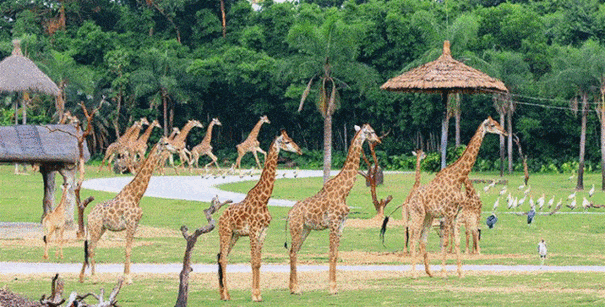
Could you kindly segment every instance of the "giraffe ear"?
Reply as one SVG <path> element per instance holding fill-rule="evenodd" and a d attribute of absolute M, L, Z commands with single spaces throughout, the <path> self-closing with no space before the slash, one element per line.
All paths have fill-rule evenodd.
<path fill-rule="evenodd" d="M 358 131 L 362 129 L 357 125 L 354 126 L 355 130 L 356 131 Z"/>

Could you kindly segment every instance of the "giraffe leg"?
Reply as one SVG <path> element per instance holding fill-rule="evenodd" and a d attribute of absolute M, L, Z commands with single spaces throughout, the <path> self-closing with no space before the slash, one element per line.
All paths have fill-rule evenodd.
<path fill-rule="evenodd" d="M 264 230 L 260 231 L 258 235 L 250 237 L 251 254 L 251 258 L 252 274 L 253 275 L 252 282 L 252 301 L 261 302 L 262 298 L 260 288 L 260 275 L 261 259 L 261 255 L 262 247 L 266 233 L 266 227 Z"/>
<path fill-rule="evenodd" d="M 465 250 L 465 254 L 469 254 L 471 253 L 470 242 L 470 238 L 472 234 L 474 241 L 474 236 L 475 236 L 474 232 L 476 231 L 469 229 L 469 227 L 465 226 L 465 235 L 466 239 L 465 244 L 466 248 Z M 458 229 L 458 234 L 459 236 L 460 232 Z"/>
<path fill-rule="evenodd" d="M 136 228 L 136 225 L 133 230 L 130 226 L 127 230 L 126 237 L 125 262 L 124 265 L 124 282 L 127 284 L 131 284 L 133 283 L 130 270 L 131 260 L 130 262 L 133 241 Z"/>
<path fill-rule="evenodd" d="M 411 274 L 414 279 L 418 278 L 418 272 L 416 271 L 417 253 L 416 249 L 416 245 L 420 243 L 420 235 L 421 231 L 415 226 L 411 226 L 413 227 L 410 227 L 410 235 L 411 239 L 410 246 L 409 250 L 411 254 Z"/>
<path fill-rule="evenodd" d="M 231 229 L 227 229 L 219 234 L 220 238 L 220 251 L 218 256 L 219 272 L 219 291 L 221 296 L 221 300 L 231 300 L 227 285 L 226 270 L 228 260 L 227 258 L 233 246 L 235 245 L 239 238 L 239 236 L 233 233 Z"/>
<path fill-rule="evenodd" d="M 207 167 L 214 163 L 219 171 L 220 169 L 220 167 L 217 161 L 218 159 L 212 152 L 208 152 L 207 154 L 211 159 L 212 161 L 204 166 Z"/>
<path fill-rule="evenodd" d="M 290 224 L 290 229 L 292 240 L 291 239 L 290 258 L 290 277 L 289 288 L 291 294 L 301 294 L 298 284 L 297 271 L 297 254 L 300 250 L 304 241 L 310 233 L 310 229 L 303 226 L 302 222 L 294 223 L 294 226 L 291 219 Z"/>
<path fill-rule="evenodd" d="M 422 253 L 424 261 L 425 271 L 430 277 L 434 277 L 430 269 L 428 253 L 426 248 L 428 240 L 428 237 L 431 225 L 432 225 L 433 219 L 429 217 L 425 218 L 424 222 L 420 236 L 420 253 Z"/>
<path fill-rule="evenodd" d="M 256 163 L 259 169 L 262 169 L 263 168 L 260 164 L 257 154 L 257 152 L 258 151 L 254 150 L 252 152 L 254 156 Z"/>
<path fill-rule="evenodd" d="M 445 219 L 443 232 L 444 232 L 441 239 L 442 241 L 442 246 L 441 250 L 442 256 L 442 273 L 443 277 L 447 277 L 446 263 L 447 255 L 447 248 L 449 243 L 452 230 L 451 220 L 450 219 L 446 217 Z"/>
<path fill-rule="evenodd" d="M 477 254 L 481 254 L 479 242 L 479 236 L 480 230 L 479 228 L 475 228 L 472 233 L 474 246 L 474 251 L 473 253 Z"/>
<path fill-rule="evenodd" d="M 56 253 L 56 258 L 58 255 L 60 250 L 60 258 L 63 259 L 64 259 L 63 250 L 64 240 L 64 236 L 65 224 L 64 226 L 59 229 L 61 230 L 57 233 L 58 235 L 58 240 L 59 248 Z"/>
<path fill-rule="evenodd" d="M 238 145 L 236 147 L 238 152 L 238 156 L 236 160 L 235 166 L 234 168 L 238 169 L 240 168 L 240 164 L 243 157 L 246 153 L 241 147 L 242 146 Z"/>
<path fill-rule="evenodd" d="M 457 273 L 460 278 L 464 277 L 462 275 L 460 248 L 460 244 L 459 231 L 454 231 L 454 241 L 456 254 L 457 268 Z"/>
<path fill-rule="evenodd" d="M 49 246 L 48 242 L 50 239 L 50 234 L 53 232 L 51 231 L 44 231 L 46 232 L 43 237 L 43 240 L 45 244 L 45 248 L 43 257 L 44 259 L 48 259 L 49 257 L 48 252 Z"/>
<path fill-rule="evenodd" d="M 80 283 L 83 283 L 86 266 L 90 263 L 91 271 L 91 276 L 95 276 L 96 274 L 95 262 L 94 258 L 95 254 L 95 249 L 98 241 L 105 232 L 105 228 L 102 228 L 102 226 L 98 227 L 92 223 L 89 218 L 89 226 L 90 240 L 85 241 L 85 260 L 83 263 L 79 278 Z"/>
<path fill-rule="evenodd" d="M 330 288 L 330 294 L 337 294 L 338 292 L 337 288 L 336 275 L 336 265 L 338 257 L 338 250 L 340 238 L 340 234 L 337 229 L 332 229 L 329 236 L 330 242 L 329 270 Z"/>

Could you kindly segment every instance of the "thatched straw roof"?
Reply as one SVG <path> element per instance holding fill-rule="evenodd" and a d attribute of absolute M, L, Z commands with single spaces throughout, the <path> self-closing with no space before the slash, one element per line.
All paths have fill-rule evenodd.
<path fill-rule="evenodd" d="M 45 163 L 54 162 L 74 163 L 79 159 L 79 154 L 77 140 L 73 135 L 77 134 L 76 128 L 71 125 L 48 125 L 42 126 L 22 125 L 0 127 L 0 162 L 24 162 Z M 85 141 L 84 143 L 84 155 L 85 161 L 89 159 L 90 155 Z M 61 131 L 67 131 L 67 133 Z"/>
<path fill-rule="evenodd" d="M 493 92 L 506 92 L 508 91 L 503 82 L 452 58 L 451 54 L 449 41 L 445 41 L 442 55 L 437 60 L 430 62 L 406 72 L 399 76 L 392 78 L 382 85 L 381 89 L 390 91 L 411 92 L 456 92 L 469 93 L 484 92 L 488 93 Z"/>
<path fill-rule="evenodd" d="M 12 42 L 15 46 L 11 56 L 7 57 L 0 62 L 0 91 L 7 92 L 23 92 L 27 91 L 34 92 L 40 92 L 52 95 L 58 95 L 59 89 L 55 83 L 46 75 L 29 59 L 21 54 L 19 41 L 16 40 Z"/>

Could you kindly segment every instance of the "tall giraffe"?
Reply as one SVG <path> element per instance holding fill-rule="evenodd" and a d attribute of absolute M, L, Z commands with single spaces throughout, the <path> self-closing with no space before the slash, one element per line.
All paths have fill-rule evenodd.
<path fill-rule="evenodd" d="M 180 131 L 181 132 L 176 134 L 172 139 L 168 139 L 174 150 L 169 152 L 165 152 L 161 160 L 165 164 L 166 159 L 169 159 L 170 164 L 178 175 L 178 171 L 174 165 L 174 162 L 172 158 L 173 153 L 178 153 L 181 159 L 181 164 L 184 165 L 188 159 L 186 153 L 186 143 L 187 137 L 190 131 L 195 127 L 204 128 L 200 121 L 196 120 L 189 120 Z"/>
<path fill-rule="evenodd" d="M 143 159 L 145 155 L 146 151 L 148 147 L 147 142 L 154 128 L 162 128 L 157 119 L 149 125 L 145 132 L 140 135 L 133 143 L 128 144 L 129 148 L 132 153 L 133 160 L 138 154 L 139 159 Z"/>
<path fill-rule="evenodd" d="M 289 287 L 292 294 L 300 294 L 297 276 L 297 254 L 311 230 L 324 230 L 329 228 L 330 232 L 329 238 L 330 242 L 330 266 L 329 270 L 330 288 L 330 293 L 337 294 L 336 273 L 336 263 L 338 256 L 338 250 L 339 242 L 349 210 L 346 199 L 355 182 L 359 167 L 360 158 L 363 142 L 367 140 L 373 142 L 381 142 L 369 123 L 361 127 L 355 126 L 357 132 L 353 139 L 345 162 L 341 171 L 336 176 L 325 183 L 323 187 L 316 195 L 297 202 L 288 213 L 288 220 L 292 239 L 290 251 L 290 282 Z"/>
<path fill-rule="evenodd" d="M 59 247 L 56 252 L 55 256 L 58 257 L 60 251 L 60 256 L 63 260 L 63 255 L 64 233 L 66 225 L 65 218 L 65 205 L 67 197 L 67 192 L 69 188 L 69 184 L 65 182 L 62 188 L 62 195 L 61 199 L 59 203 L 52 212 L 50 212 L 43 218 L 42 222 L 44 233 L 43 240 L 45 244 L 44 259 L 49 259 L 48 252 L 50 236 L 54 234 L 55 241 L 58 241 Z"/>
<path fill-rule="evenodd" d="M 408 195 L 402 205 L 402 219 L 405 232 L 406 239 L 403 251 L 405 255 L 409 252 L 407 250 L 409 238 L 409 202 L 412 197 L 420 185 L 421 175 L 421 164 L 422 160 L 426 157 L 426 153 L 425 153 L 420 149 L 416 150 L 418 151 L 412 152 L 415 157 L 416 155 L 416 162 L 415 181 Z"/>
<path fill-rule="evenodd" d="M 131 127 L 126 130 L 124 134 L 113 143 L 108 146 L 101 164 L 98 170 L 99 172 L 107 159 L 107 168 L 110 169 L 110 166 L 116 154 L 125 153 L 127 148 L 126 146 L 134 135 L 138 136 L 144 124 L 145 125 L 149 125 L 149 121 L 145 118 L 141 118 L 140 120 L 134 123 Z"/>
<path fill-rule="evenodd" d="M 420 187 L 410 200 L 410 214 L 411 218 L 410 227 L 411 237 L 412 277 L 417 278 L 418 274 L 415 268 L 416 262 L 416 245 L 419 241 L 420 252 L 424 257 L 425 272 L 432 277 L 429 265 L 428 254 L 426 247 L 428 233 L 434 218 L 444 218 L 444 228 L 442 238 L 442 273 L 446 276 L 445 264 L 447 255 L 446 251 L 450 233 L 453 229 L 454 224 L 466 196 L 461 191 L 462 184 L 468 180 L 468 176 L 475 162 L 485 134 L 489 132 L 506 136 L 507 134 L 498 122 L 488 117 L 478 128 L 461 157 L 457 161 L 440 171 L 432 181 Z M 459 241 L 455 232 L 454 233 L 456 248 L 457 270 L 458 275 L 462 276 Z"/>
<path fill-rule="evenodd" d="M 247 152 L 252 152 L 256 161 L 258 167 L 260 170 L 261 166 L 256 152 L 261 152 L 265 156 L 265 160 L 267 159 L 267 155 L 265 151 L 260 148 L 260 144 L 257 139 L 259 132 L 261 128 L 264 123 L 270 124 L 269 118 L 265 115 L 260 117 L 260 119 L 249 134 L 245 141 L 237 145 L 236 146 L 238 152 L 238 156 L 236 160 L 235 167 L 239 169 L 240 167 L 241 160 Z"/>
<path fill-rule="evenodd" d="M 141 166 L 135 177 L 112 199 L 99 204 L 89 213 L 87 218 L 88 230 L 88 238 L 85 242 L 85 246 L 84 251 L 85 257 L 79 277 L 80 282 L 84 281 L 85 270 L 90 258 L 91 270 L 91 274 L 95 276 L 95 248 L 102 235 L 108 230 L 118 232 L 126 230 L 126 245 L 124 270 L 125 280 L 128 284 L 133 282 L 130 276 L 130 261 L 133 239 L 140 220 L 142 216 L 143 211 L 139 204 L 148 186 L 150 179 L 155 168 L 158 164 L 158 160 L 166 150 L 175 150 L 167 140 L 163 136 L 157 144 L 153 147 L 148 156 Z"/>
<path fill-rule="evenodd" d="M 199 158 L 204 155 L 208 155 L 212 161 L 204 166 L 205 170 L 206 168 L 213 163 L 216 165 L 217 169 L 221 169 L 217 162 L 217 158 L 212 152 L 213 147 L 212 147 L 211 143 L 213 126 L 216 125 L 220 126 L 222 125 L 218 118 L 213 118 L 209 124 L 204 138 L 201 143 L 192 148 L 190 152 L 192 157 L 189 161 L 190 170 L 193 166 L 194 163 L 198 169 L 199 167 Z"/>
<path fill-rule="evenodd" d="M 227 258 L 231 250 L 241 236 L 250 236 L 251 264 L 253 277 L 252 284 L 252 301 L 262 301 L 260 286 L 261 251 L 267 230 L 272 218 L 268 209 L 267 204 L 272 193 L 275 180 L 278 155 L 280 150 L 284 150 L 303 154 L 300 149 L 287 134 L 283 129 L 271 144 L 265 165 L 258 182 L 248 193 L 242 202 L 232 205 L 224 211 L 219 220 L 220 251 L 218 255 L 218 261 L 219 267 L 218 272 L 221 300 L 231 300 L 227 286 L 226 272 Z"/>

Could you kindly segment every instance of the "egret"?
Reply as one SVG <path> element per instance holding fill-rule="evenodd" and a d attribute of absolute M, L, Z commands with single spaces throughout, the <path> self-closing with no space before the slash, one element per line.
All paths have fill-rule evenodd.
<path fill-rule="evenodd" d="M 497 208 L 499 204 L 499 199 L 501 198 L 497 198 L 497 199 L 494 204 L 493 207 L 492 211 L 495 211 Z"/>
<path fill-rule="evenodd" d="M 548 204 L 548 208 L 549 210 L 552 206 L 554 202 L 555 197 L 554 194 L 550 200 L 549 200 Z"/>
<path fill-rule="evenodd" d="M 535 208 L 533 205 L 527 215 L 527 221 L 528 227 L 532 223 L 536 214 Z"/>
<path fill-rule="evenodd" d="M 498 219 L 497 218 L 495 214 L 493 214 L 489 216 L 486 221 L 486 226 L 487 224 L 488 228 L 492 229 L 496 223 Z"/>
<path fill-rule="evenodd" d="M 585 198 L 587 197 L 583 197 L 583 199 L 582 206 L 584 210 L 588 209 L 590 206 L 590 202 Z"/>
<path fill-rule="evenodd" d="M 546 257 L 547 255 L 547 248 L 544 239 L 542 239 L 538 244 L 538 252 L 541 260 L 541 264 L 543 265 Z"/>
<path fill-rule="evenodd" d="M 513 205 L 513 201 L 514 201 L 511 195 L 509 193 L 509 196 L 507 198 L 507 209 L 511 209 Z"/>
<path fill-rule="evenodd" d="M 495 180 L 493 181 L 488 185 L 484 187 L 484 191 L 486 192 L 490 189 L 495 186 L 496 182 Z"/>
<path fill-rule="evenodd" d="M 526 195 L 531 191 L 531 186 L 527 186 L 529 187 L 524 191 L 525 196 Z"/>
<path fill-rule="evenodd" d="M 518 199 L 516 196 L 513 201 L 512 209 L 513 207 L 513 209 L 517 208 L 518 204 Z"/>
<path fill-rule="evenodd" d="M 518 204 L 519 207 L 521 207 L 524 203 L 526 199 L 527 195 L 526 195 L 521 199 L 519 199 Z"/>
<path fill-rule="evenodd" d="M 533 196 L 530 196 L 530 200 L 529 201 L 530 207 L 535 207 L 535 201 L 533 200 Z"/>
<path fill-rule="evenodd" d="M 553 211 L 556 211 L 560 209 L 562 205 L 562 199 L 560 199 L 555 208 Z"/>
<path fill-rule="evenodd" d="M 542 194 L 542 195 L 537 201 L 539 209 L 540 210 L 542 210 L 545 202 L 545 193 Z"/>
<path fill-rule="evenodd" d="M 576 200 L 574 197 L 571 203 L 572 204 L 567 205 L 567 207 L 568 207 L 572 210 L 574 210 L 576 206 Z"/>
<path fill-rule="evenodd" d="M 568 196 L 568 200 L 570 200 L 574 198 L 575 198 L 576 194 L 576 191 L 573 192 L 573 193 Z"/>
<path fill-rule="evenodd" d="M 526 185 L 522 184 L 518 187 L 518 190 L 522 190 L 525 186 Z"/>
<path fill-rule="evenodd" d="M 568 176 L 568 180 L 570 181 L 574 179 L 575 175 L 576 174 L 572 174 L 569 178 Z"/>
<path fill-rule="evenodd" d="M 505 194 L 507 192 L 507 188 L 505 185 L 500 191 L 499 195 L 501 196 Z"/>
<path fill-rule="evenodd" d="M 592 187 L 590 191 L 589 192 L 589 197 L 592 197 L 595 191 L 595 186 L 596 185 L 592 184 Z"/>

